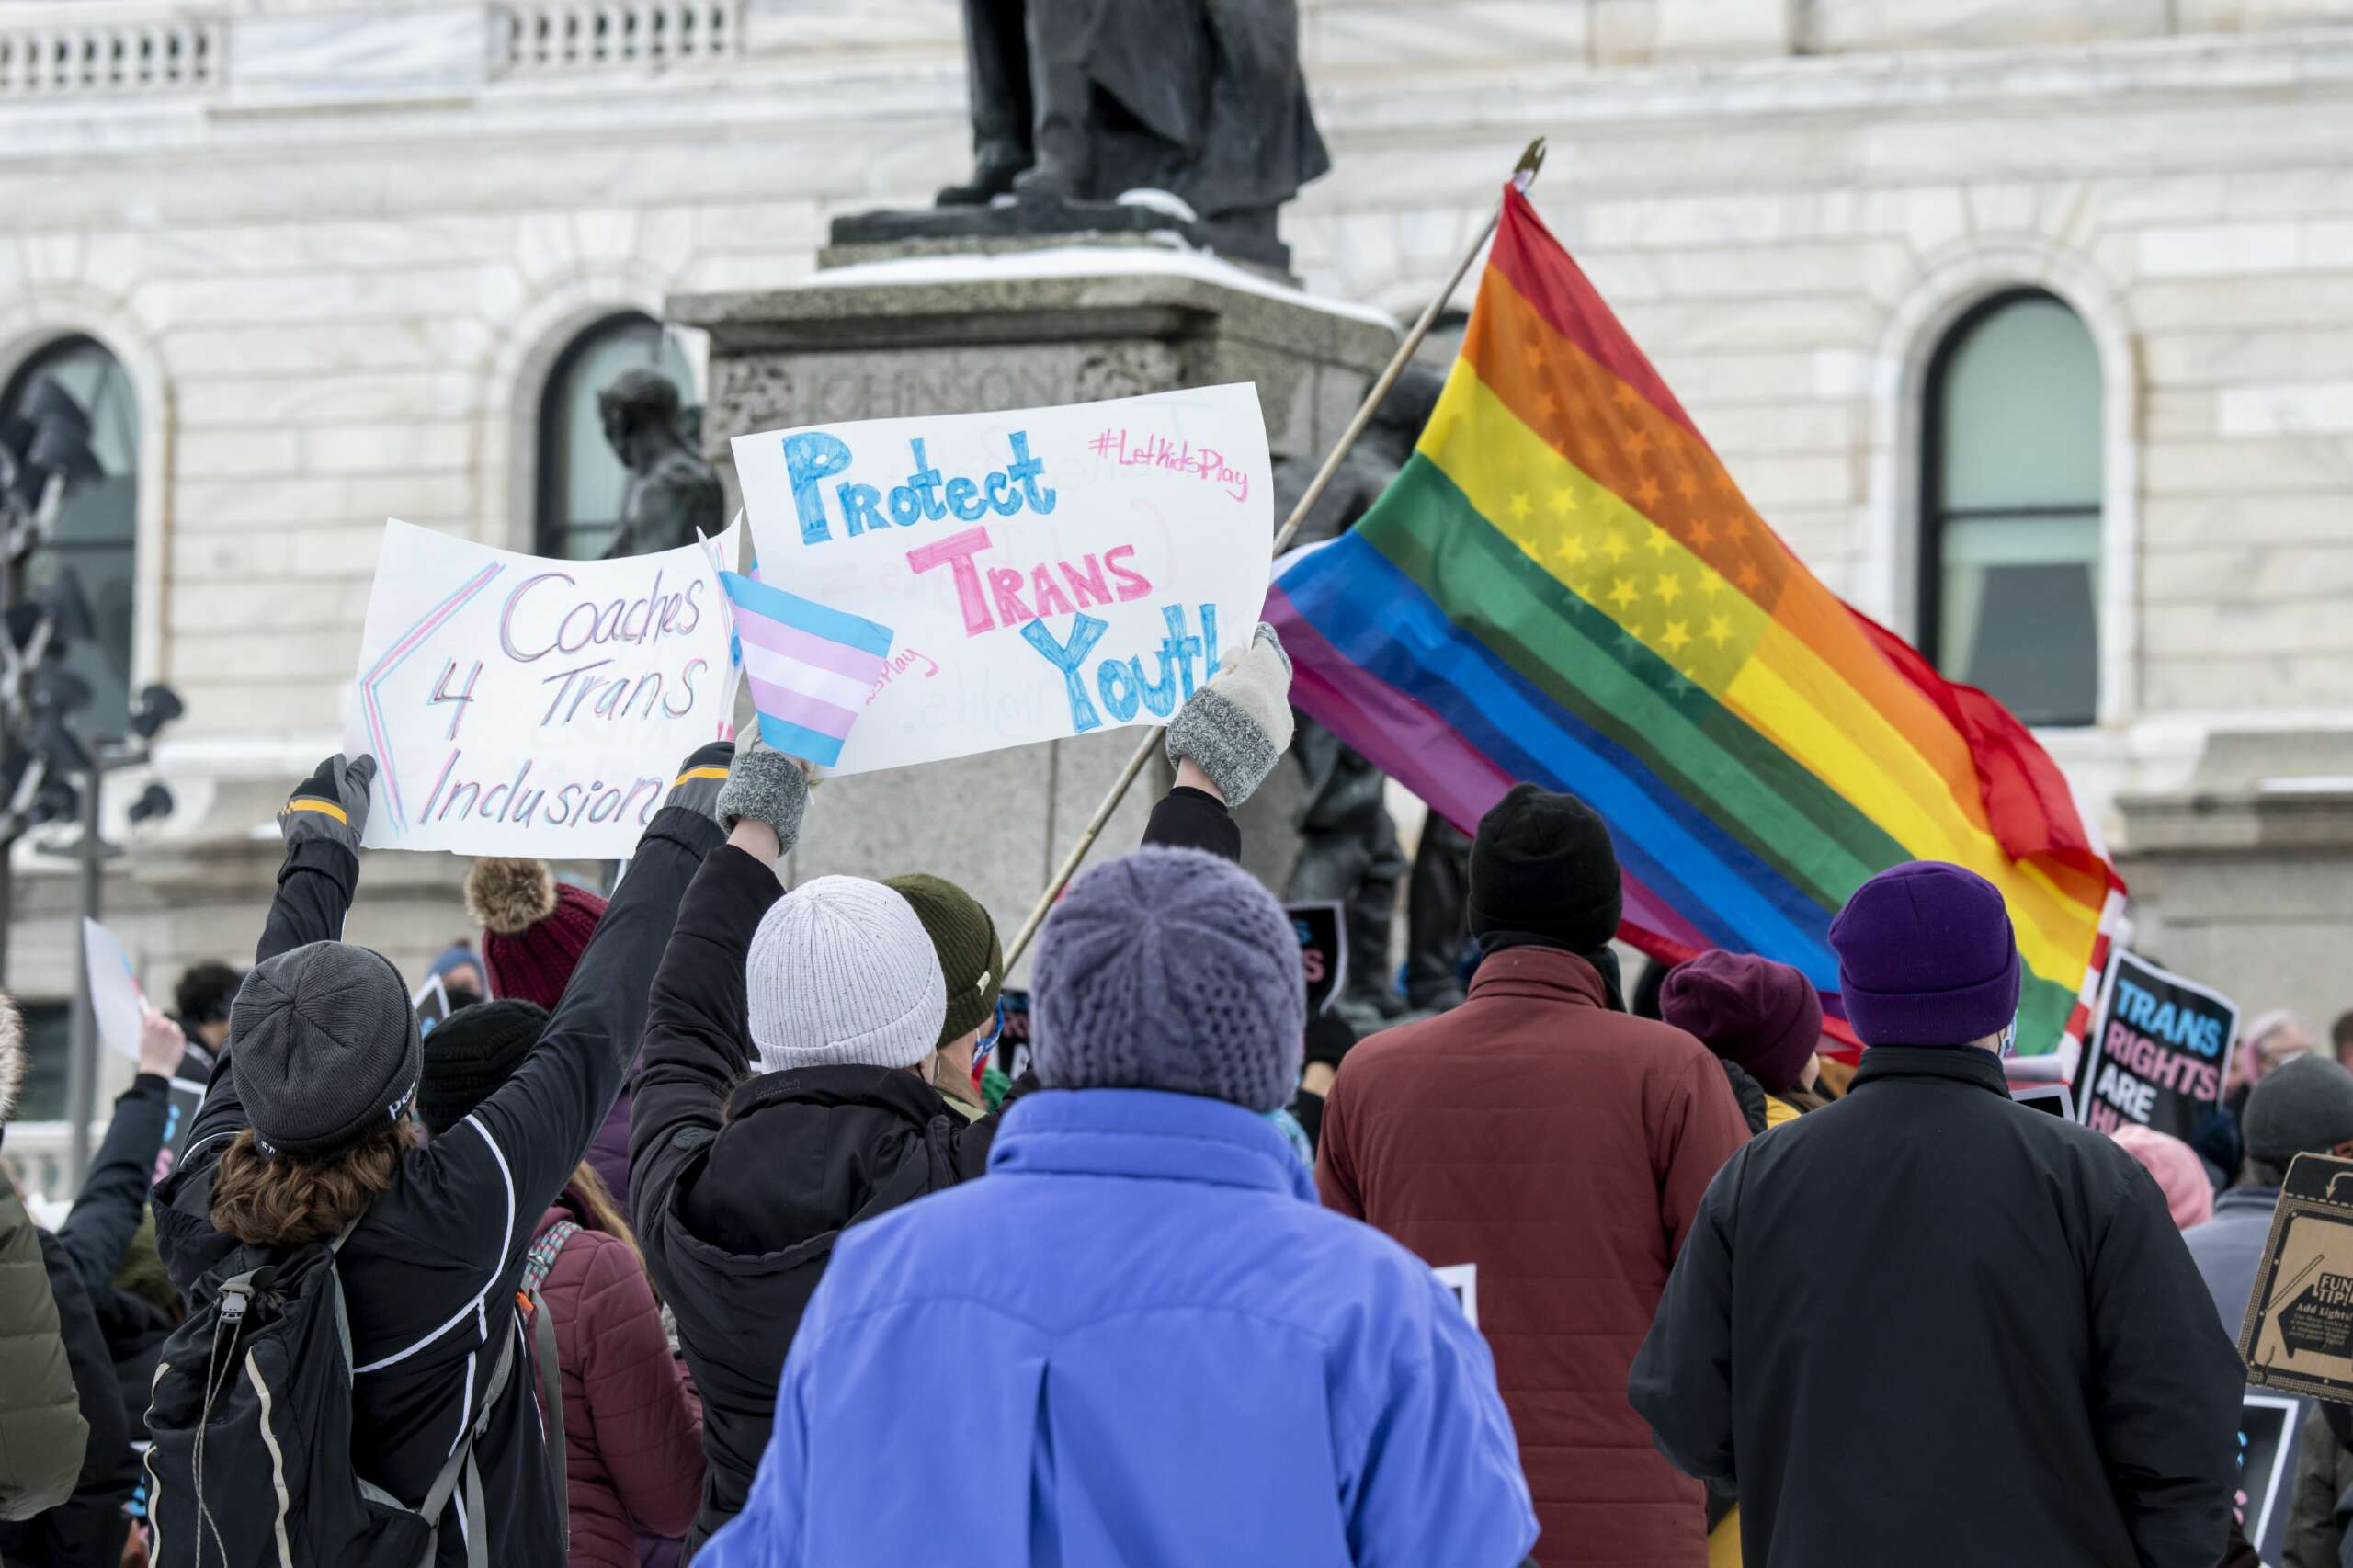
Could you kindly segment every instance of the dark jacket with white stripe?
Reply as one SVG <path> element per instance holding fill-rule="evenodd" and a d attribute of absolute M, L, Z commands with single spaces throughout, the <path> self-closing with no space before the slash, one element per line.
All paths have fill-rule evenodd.
<path fill-rule="evenodd" d="M 413 1507 L 421 1502 L 494 1369 L 503 1336 L 517 1335 L 515 1290 L 540 1218 L 561 1192 L 612 1103 L 644 1027 L 649 988 L 683 894 L 704 854 L 722 840 L 715 822 L 695 812 L 665 807 L 648 829 L 550 1022 L 519 1070 L 460 1124 L 404 1159 L 392 1186 L 358 1221 L 338 1256 L 354 1342 L 354 1461 L 359 1474 Z M 562 1568 L 566 1536 L 531 1387 L 529 1345 L 517 1342 L 516 1369 L 476 1453 L 490 1509 L 489 1560 L 504 1568 Z M 178 1167 L 157 1193 L 159 1250 L 183 1292 L 237 1244 L 209 1221 L 210 1185 L 222 1151 L 248 1120 L 238 1096 L 234 1040 L 224 1051 Z M 313 839 L 290 853 L 256 960 L 339 934 L 358 878 L 358 858 L 338 846 Z M 459 1506 L 443 1517 L 438 1562 L 464 1562 Z"/>

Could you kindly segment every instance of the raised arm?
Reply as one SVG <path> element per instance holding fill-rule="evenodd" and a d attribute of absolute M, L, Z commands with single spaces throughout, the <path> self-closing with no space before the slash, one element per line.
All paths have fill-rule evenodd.
<path fill-rule="evenodd" d="M 142 1023 L 139 1074 L 115 1104 L 113 1118 L 73 1206 L 56 1234 L 85 1282 L 95 1290 L 110 1282 L 143 1216 L 169 1110 L 169 1079 L 185 1051 L 179 1026 L 151 1006 Z"/>
<path fill-rule="evenodd" d="M 1229 655 L 1219 674 L 1188 699 L 1168 726 L 1165 749 L 1176 772 L 1175 788 L 1154 807 L 1143 837 L 1144 845 L 1199 849 L 1233 860 L 1240 859 L 1240 833 L 1230 813 L 1261 784 L 1290 744 L 1295 728 L 1288 699 L 1291 665 L 1272 627 L 1261 624 L 1248 651 Z"/>
<path fill-rule="evenodd" d="M 797 839 L 808 789 L 798 764 L 779 753 L 752 745 L 737 755 L 716 806 L 730 836 L 707 858 L 687 893 L 654 977 L 631 1115 L 630 1202 L 657 1283 L 664 1279 L 665 1260 L 660 1254 L 663 1228 L 652 1221 L 666 1207 L 678 1178 L 720 1125 L 724 1101 L 749 1060 L 745 960 L 754 933 L 768 908 L 782 896 L 775 864 Z"/>
<path fill-rule="evenodd" d="M 487 1175 L 494 1191 L 503 1178 L 510 1183 L 518 1222 L 512 1227 L 512 1249 L 518 1254 L 529 1243 L 529 1221 L 563 1189 L 619 1092 L 624 1072 L 645 1029 L 649 992 L 688 883 L 721 835 L 710 811 L 733 747 L 716 742 L 689 756 L 664 805 L 650 824 L 537 1044 L 507 1082 L 433 1146 L 453 1159 L 494 1159 L 499 1169 Z"/>
<path fill-rule="evenodd" d="M 368 755 L 348 760 L 340 753 L 323 761 L 292 792 L 278 819 L 286 850 L 276 891 L 256 953 L 256 963 L 313 942 L 339 939 L 359 875 L 358 849 L 369 811 L 375 762 Z M 223 1045 L 185 1146 L 184 1170 L 202 1154 L 209 1159 L 248 1121 L 234 1082 L 233 1039 Z"/>

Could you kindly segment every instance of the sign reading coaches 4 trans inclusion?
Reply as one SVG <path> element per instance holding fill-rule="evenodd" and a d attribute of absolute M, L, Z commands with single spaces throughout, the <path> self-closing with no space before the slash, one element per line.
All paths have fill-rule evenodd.
<path fill-rule="evenodd" d="M 862 689 L 832 668 L 813 672 L 790 655 L 810 645 L 792 631 L 760 647 L 746 621 L 745 664 L 766 720 L 777 707 L 841 740 L 831 772 L 852 775 L 1165 720 L 1216 670 L 1220 652 L 1246 648 L 1261 615 L 1270 570 L 1271 465 L 1256 388 L 1245 383 L 1011 413 L 895 418 L 736 436 L 732 445 L 763 585 L 870 623 L 889 652 Z"/>
<path fill-rule="evenodd" d="M 677 763 L 699 745 L 726 735 L 733 699 L 733 614 L 717 573 L 735 559 L 736 528 L 702 545 L 614 561 L 552 560 L 522 555 L 394 520 L 388 521 L 368 611 L 345 740 L 347 754 L 370 753 L 379 763 L 363 843 L 368 846 L 555 858 L 625 858 L 671 786 Z"/>

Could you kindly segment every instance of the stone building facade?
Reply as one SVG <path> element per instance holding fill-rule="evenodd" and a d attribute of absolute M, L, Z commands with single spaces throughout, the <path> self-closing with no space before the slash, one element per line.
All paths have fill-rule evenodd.
<path fill-rule="evenodd" d="M 1306 70 L 1336 167 L 1286 215 L 1295 266 L 1313 292 L 1406 312 L 1436 288 L 1526 140 L 1552 138 L 1537 203 L 1647 348 L 1766 517 L 1856 605 L 2052 704 L 2049 742 L 2142 878 L 2152 947 L 2257 1006 L 2288 1002 L 2324 1017 L 2353 1001 L 2332 962 L 2346 930 L 2353 745 L 2353 0 L 1302 0 Z M 525 550 L 593 534 L 597 473 L 577 414 L 590 371 L 645 361 L 701 377 L 697 343 L 651 327 L 667 295 L 773 285 L 810 274 L 834 214 L 926 199 L 968 156 L 954 0 L 19 0 L 0 22 L 0 396 L 73 351 L 114 388 L 118 679 L 170 681 L 189 704 L 155 758 L 179 811 L 136 832 L 108 880 L 108 915 L 160 988 L 188 959 L 249 950 L 274 865 L 269 814 L 290 781 L 335 742 L 381 521 L 388 514 Z M 411 962 L 460 932 L 454 864 L 375 856 L 350 933 Z M 63 861 L 25 850 L 7 981 L 29 1004 L 57 1004 L 70 989 L 72 880 Z"/>

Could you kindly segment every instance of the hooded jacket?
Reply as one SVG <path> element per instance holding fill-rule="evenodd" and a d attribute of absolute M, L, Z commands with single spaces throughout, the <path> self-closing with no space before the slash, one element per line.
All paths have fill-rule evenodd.
<path fill-rule="evenodd" d="M 688 1541 L 689 1554 L 744 1506 L 774 1418 L 779 1374 L 801 1314 L 845 1230 L 983 1173 L 1002 1109 L 973 1121 L 909 1072 L 858 1065 L 812 1067 L 745 1077 L 751 1059 L 745 960 L 763 914 L 784 895 L 776 873 L 754 857 L 724 845 L 710 855 L 688 892 L 654 983 L 631 1128 L 631 1203 L 649 1269 L 673 1311 L 688 1368 L 703 1403 L 707 1475 L 701 1506 Z M 1146 838 L 1239 854 L 1238 834 L 1223 806 L 1199 791 L 1177 790 L 1155 808 Z"/>
<path fill-rule="evenodd" d="M 722 835 L 710 817 L 670 806 L 656 813 L 547 1027 L 515 1074 L 454 1129 L 402 1158 L 392 1185 L 361 1217 L 336 1256 L 353 1339 L 356 1470 L 411 1507 L 420 1503 L 452 1445 L 473 1419 L 473 1391 L 486 1382 L 506 1336 L 514 1336 L 520 1369 L 532 1366 L 514 1306 L 523 1257 L 534 1237 L 533 1222 L 563 1189 L 620 1087 L 623 1067 L 644 1029 L 647 992 L 688 879 Z M 529 1376 L 512 1376 L 474 1452 L 492 1507 L 489 1559 L 506 1568 L 562 1568 L 565 1530 Z M 181 1159 L 156 1196 L 159 1251 L 183 1292 L 237 1247 L 210 1219 L 211 1180 L 228 1142 L 245 1126 L 233 1039 L 223 1052 Z M 359 875 L 357 857 L 323 838 L 290 850 L 256 960 L 340 934 Z M 459 1507 L 443 1514 L 437 1561 L 449 1568 L 464 1562 Z M 174 1528 L 167 1503 L 157 1528 Z"/>
<path fill-rule="evenodd" d="M 1870 1047 L 1846 1097 L 1747 1145 L 1711 1185 L 1631 1379 L 1631 1396 L 1665 1453 L 1688 1472 L 1737 1486 L 1748 1568 L 1901 1562 L 1912 1568 L 2213 1568 L 2225 1551 L 2245 1374 L 2154 1182 L 2131 1155 L 2103 1135 L 2014 1103 L 1997 1057 L 1977 1049 Z"/>
<path fill-rule="evenodd" d="M 1036 1092 L 1007 1113 L 987 1177 L 856 1227 L 844 1236 L 787 1359 L 772 1438 L 748 1507 L 702 1554 L 709 1568 L 860 1568 L 925 1562 L 1175 1568 L 1213 1564 L 1330 1568 L 1514 1568 L 1537 1535 L 1489 1351 L 1445 1288 L 1402 1246 L 1316 1206 L 1307 1174 L 1267 1119 L 1224 1101 L 1145 1089 Z M 934 1351 L 955 1343 L 982 1347 L 945 1377 Z"/>
<path fill-rule="evenodd" d="M 5 1169 L 0 1169 L 0 1521 L 21 1521 L 62 1503 L 73 1494 L 85 1454 L 88 1437 L 37 1228 Z M 21 1021 L 14 1006 L 0 1001 L 0 1128 L 10 1119 L 24 1070 Z"/>

